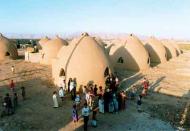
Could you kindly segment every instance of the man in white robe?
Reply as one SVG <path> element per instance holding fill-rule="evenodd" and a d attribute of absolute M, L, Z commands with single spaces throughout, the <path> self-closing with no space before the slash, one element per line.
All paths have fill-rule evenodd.
<path fill-rule="evenodd" d="M 58 108 L 59 107 L 57 99 L 57 95 L 56 91 L 54 91 L 53 96 L 53 105 L 54 103 L 53 107 L 55 108 Z"/>

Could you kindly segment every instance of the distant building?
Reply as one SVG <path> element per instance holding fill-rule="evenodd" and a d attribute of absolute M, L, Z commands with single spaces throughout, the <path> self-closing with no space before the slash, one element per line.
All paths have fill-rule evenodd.
<path fill-rule="evenodd" d="M 115 41 L 113 46 L 111 48 L 109 53 L 111 60 L 112 63 L 115 69 L 123 69 L 136 71 L 148 69 L 150 64 L 150 59 L 148 53 L 144 47 L 142 43 L 135 35 L 131 34 L 132 35 L 129 35 L 125 38 L 123 40 Z"/>
<path fill-rule="evenodd" d="M 16 45 L 15 45 L 8 39 L 1 34 L 0 35 L 0 60 L 9 59 L 17 59 L 18 58 L 18 54 Z"/>
<path fill-rule="evenodd" d="M 165 48 L 161 41 L 160 41 L 154 37 L 150 37 L 145 43 L 145 47 L 147 50 L 149 54 L 151 63 L 163 63 L 167 61 L 167 53 Z"/>
<path fill-rule="evenodd" d="M 46 37 L 41 39 L 38 43 L 36 47 L 32 49 L 30 48 L 26 50 L 25 55 L 25 60 L 28 61 L 36 63 L 46 64 L 47 65 L 51 65 L 52 63 L 52 59 L 56 57 L 57 55 L 57 54 L 62 47 L 62 46 L 66 46 L 68 45 L 67 41 L 64 40 L 57 36 L 55 37 L 57 38 L 50 40 Z M 38 50 L 40 51 L 37 51 Z"/>

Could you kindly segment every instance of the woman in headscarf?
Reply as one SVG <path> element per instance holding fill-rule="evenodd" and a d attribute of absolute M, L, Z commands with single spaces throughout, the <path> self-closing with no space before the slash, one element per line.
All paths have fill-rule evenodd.
<path fill-rule="evenodd" d="M 102 96 L 99 96 L 98 104 L 99 108 L 99 112 L 102 113 L 104 113 L 104 100 Z"/>
<path fill-rule="evenodd" d="M 54 108 L 58 108 L 59 107 L 57 99 L 57 92 L 55 90 L 53 93 L 53 106 Z"/>

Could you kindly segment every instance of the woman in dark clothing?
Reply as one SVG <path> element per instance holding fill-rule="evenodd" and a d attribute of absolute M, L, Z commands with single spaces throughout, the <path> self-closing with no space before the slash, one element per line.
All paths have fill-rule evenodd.
<path fill-rule="evenodd" d="M 70 84 L 72 80 L 72 78 L 69 78 L 68 85 L 68 92 L 70 92 Z"/>
<path fill-rule="evenodd" d="M 11 98 L 10 98 L 8 93 L 7 93 L 4 99 L 5 107 L 6 110 L 6 114 L 10 115 L 13 114 L 12 105 L 12 103 Z"/>
<path fill-rule="evenodd" d="M 112 113 L 114 112 L 114 107 L 113 98 L 113 94 L 111 90 L 109 93 L 109 112 Z"/>
<path fill-rule="evenodd" d="M 109 110 L 109 90 L 108 88 L 104 94 L 104 108 L 105 112 L 108 112 Z"/>
<path fill-rule="evenodd" d="M 25 87 L 23 85 L 21 88 L 22 94 L 21 92 L 23 100 L 25 100 Z"/>
<path fill-rule="evenodd" d="M 72 91 L 73 91 L 73 98 L 75 101 L 76 95 L 77 82 L 76 78 L 75 77 L 73 81 L 74 83 L 74 87 Z"/>
<path fill-rule="evenodd" d="M 18 98 L 17 93 L 14 93 L 13 100 L 14 110 L 15 110 L 18 104 Z"/>
<path fill-rule="evenodd" d="M 118 107 L 120 111 L 122 108 L 122 96 L 120 91 L 118 94 Z"/>
<path fill-rule="evenodd" d="M 95 83 L 94 90 L 94 95 L 97 96 L 97 91 L 98 89 L 96 84 Z"/>

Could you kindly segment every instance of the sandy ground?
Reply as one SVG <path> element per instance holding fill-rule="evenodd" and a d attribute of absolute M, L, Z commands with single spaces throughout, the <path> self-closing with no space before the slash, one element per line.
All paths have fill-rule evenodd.
<path fill-rule="evenodd" d="M 145 75 L 150 81 L 151 85 L 151 89 L 148 96 L 143 99 L 143 104 L 142 106 L 143 112 L 138 113 L 136 109 L 136 101 L 127 100 L 127 109 L 117 114 L 111 114 L 109 113 L 97 115 L 98 123 L 98 128 L 93 128 L 89 126 L 89 130 L 96 131 L 96 130 L 115 131 L 172 131 L 177 129 L 177 127 L 183 127 L 188 130 L 190 127 L 190 113 L 189 104 L 190 92 L 189 94 L 190 86 L 190 52 L 185 52 L 184 54 L 164 64 L 159 65 L 148 70 L 138 73 L 134 73 L 126 71 L 118 73 L 123 80 L 121 86 L 122 89 L 130 88 L 131 85 L 134 85 L 140 89 L 140 82 Z M 51 67 L 25 62 L 22 60 L 9 60 L 0 62 L 0 101 L 1 103 L 5 93 L 10 91 L 8 87 L 9 82 L 13 79 L 16 83 L 17 91 L 19 95 L 19 106 L 14 115 L 0 118 L 0 130 L 7 131 L 29 131 L 33 130 L 54 131 L 60 130 L 61 131 L 83 130 L 82 125 L 83 123 L 81 118 L 77 125 L 75 125 L 71 122 L 71 112 L 72 102 L 68 96 L 62 104 L 60 100 L 61 107 L 57 109 L 52 108 L 52 93 L 55 89 L 52 83 L 51 76 Z M 27 99 L 23 101 L 20 95 L 20 87 L 25 85 L 27 94 Z M 12 74 L 10 69 L 13 64 L 16 69 L 16 73 Z M 3 109 L 0 106 L 0 111 Z"/>

